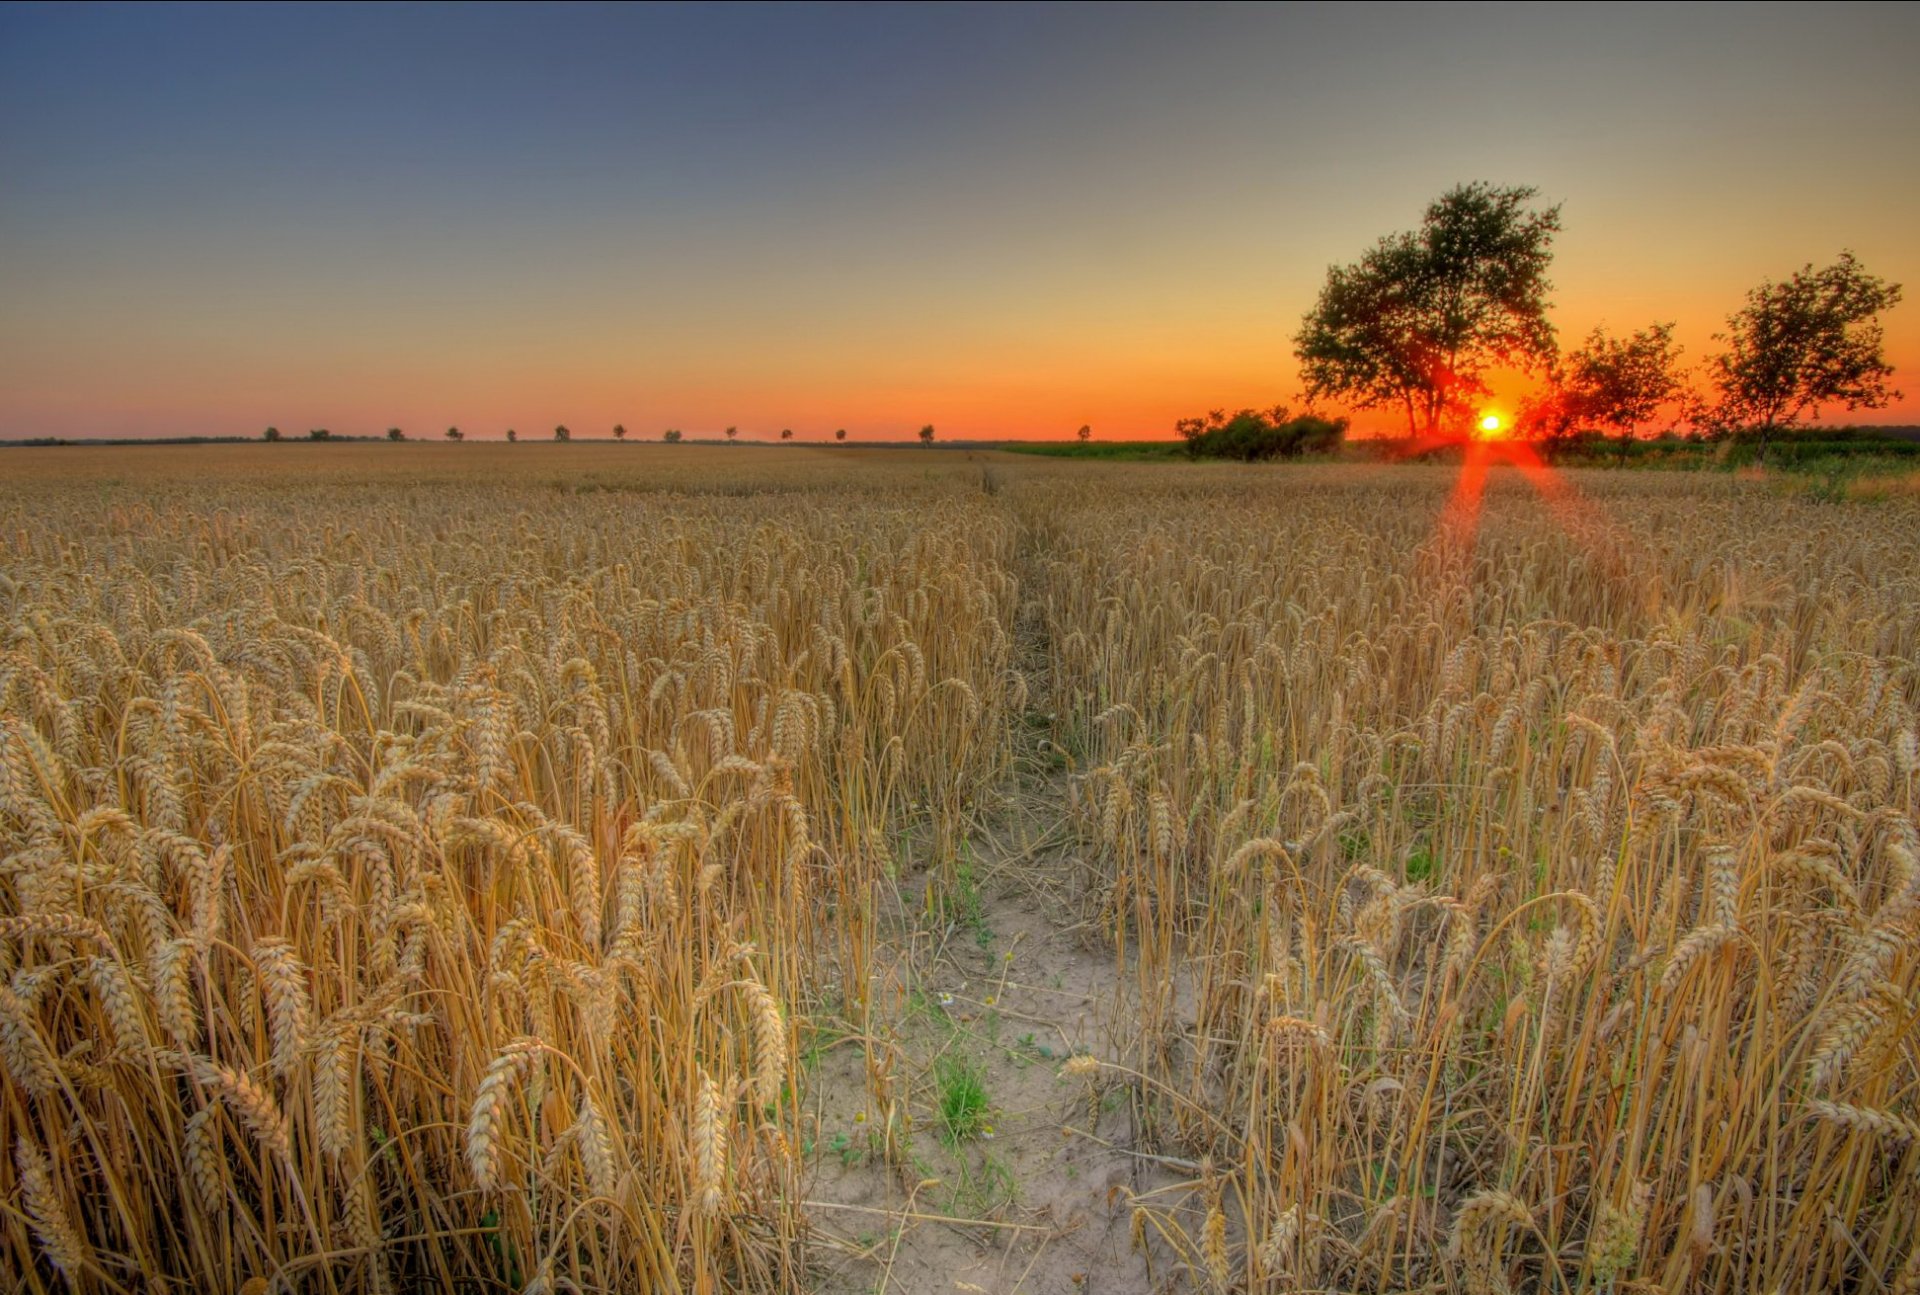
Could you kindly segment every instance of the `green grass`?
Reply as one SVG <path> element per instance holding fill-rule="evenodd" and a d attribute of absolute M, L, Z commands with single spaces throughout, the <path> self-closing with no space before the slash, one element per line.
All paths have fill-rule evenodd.
<path fill-rule="evenodd" d="M 935 1062 L 936 1104 L 936 1120 L 941 1141 L 951 1148 L 978 1135 L 984 1125 L 988 1104 L 983 1071 L 975 1061 L 955 1054 L 945 1054 Z"/>

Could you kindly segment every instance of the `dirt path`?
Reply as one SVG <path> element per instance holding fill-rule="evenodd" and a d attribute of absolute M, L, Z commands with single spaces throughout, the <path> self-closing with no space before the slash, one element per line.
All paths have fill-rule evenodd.
<path fill-rule="evenodd" d="M 1130 1198 L 1183 1176 L 1132 1149 L 1131 1119 L 1121 1087 L 1064 1071 L 1077 1054 L 1109 1059 L 1120 985 L 1112 951 L 1098 931 L 1081 921 L 1074 844 L 1067 820 L 1068 773 L 1046 738 L 1046 718 L 1019 717 L 1013 775 L 980 815 L 949 869 L 931 870 L 923 858 L 901 878 L 892 932 L 899 956 L 877 990 L 874 1032 L 894 1054 L 912 1124 L 890 1162 L 868 1094 L 865 1048 L 857 1040 L 825 1038 L 809 1062 L 812 1121 L 807 1200 L 819 1245 L 816 1289 L 826 1295 L 897 1292 L 1106 1292 L 1133 1295 L 1164 1288 L 1129 1245 Z M 1046 658 L 1036 627 L 1025 626 L 1020 637 L 1021 662 L 1038 700 Z"/>

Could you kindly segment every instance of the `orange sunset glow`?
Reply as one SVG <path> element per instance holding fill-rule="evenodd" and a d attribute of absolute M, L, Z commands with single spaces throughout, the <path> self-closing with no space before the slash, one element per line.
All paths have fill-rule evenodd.
<path fill-rule="evenodd" d="M 1552 270 L 1552 321 L 1562 341 L 1669 319 L 1688 363 L 1700 362 L 1749 287 L 1850 249 L 1890 281 L 1920 281 L 1908 214 L 1920 206 L 1920 176 L 1892 162 L 1920 132 L 1920 99 L 1907 72 L 1911 11 L 1862 7 L 1836 27 L 1807 9 L 1753 14 L 1735 59 L 1707 10 L 1533 12 L 1408 10 L 1384 33 L 1361 11 L 1211 10 L 1191 21 L 1171 10 L 580 10 L 554 21 L 511 7 L 448 38 L 455 11 L 364 11 L 336 30 L 314 10 L 153 10 L 103 25 L 55 8 L 0 13 L 0 282 L 0 436 L 257 435 L 266 424 L 430 436 L 453 424 L 482 439 L 564 423 L 596 437 L 612 426 L 746 437 L 901 439 L 929 420 L 950 437 L 1162 438 L 1196 409 L 1300 403 L 1292 336 L 1329 266 L 1412 221 L 1435 192 L 1474 174 L 1527 182 L 1564 212 Z M 1818 157 L 1832 200 L 1779 202 L 1788 157 Z M 1888 316 L 1886 352 L 1898 370 L 1920 369 L 1920 311 Z M 1405 432 L 1391 410 L 1352 411 L 1355 435 Z M 1920 382 L 1900 401 L 1861 420 L 1920 422 Z M 1817 46 L 1847 68 L 1814 76 L 1803 60 Z M 1519 375 L 1490 393 L 1512 409 L 1528 391 Z"/>
<path fill-rule="evenodd" d="M 0 1295 L 857 1295 L 1920 1295 L 1920 309 L 1919 4 L 832 2 L 20 3 L 0 4 L 0 1265 Z"/>

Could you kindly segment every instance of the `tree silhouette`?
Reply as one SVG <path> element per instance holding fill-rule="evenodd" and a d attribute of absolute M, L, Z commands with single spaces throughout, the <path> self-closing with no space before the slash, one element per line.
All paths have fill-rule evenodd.
<path fill-rule="evenodd" d="M 281 433 L 277 426 L 270 426 L 265 429 L 263 436 L 264 440 L 270 442 L 277 442 L 281 440 Z"/>
<path fill-rule="evenodd" d="M 391 427 L 387 430 L 386 437 L 391 442 L 396 442 L 406 440 L 403 430 L 398 427 Z"/>
<path fill-rule="evenodd" d="M 325 441 L 330 439 L 330 433 L 328 429 L 322 428 L 310 429 L 309 435 L 309 439 L 313 441 Z"/>
<path fill-rule="evenodd" d="M 571 432 L 564 424 L 555 426 L 554 433 L 554 440 L 561 442 L 570 441 Z"/>
<path fill-rule="evenodd" d="M 728 426 L 725 430 L 725 436 L 729 442 L 734 441 L 737 435 L 738 428 L 734 426 Z"/>
<path fill-rule="evenodd" d="M 464 439 L 464 435 L 457 426 L 451 426 L 446 429 L 445 436 L 449 441 L 460 441 Z"/>
<path fill-rule="evenodd" d="M 924 446 L 931 447 L 934 441 L 935 429 L 933 425 L 929 424 L 921 428 L 918 435 L 920 440 Z"/>
<path fill-rule="evenodd" d="M 1211 410 L 1206 416 L 1176 420 L 1176 431 L 1185 439 L 1189 456 L 1223 458 L 1249 462 L 1333 453 L 1342 446 L 1348 425 L 1346 419 L 1327 419 L 1309 414 L 1293 419 L 1283 404 L 1264 409 L 1242 408 L 1229 416 L 1225 409 Z"/>
<path fill-rule="evenodd" d="M 682 437 L 682 433 L 680 429 L 667 429 L 663 435 L 663 440 L 669 443 L 677 443 L 681 441 Z"/>
<path fill-rule="evenodd" d="M 847 430 L 844 428 L 836 429 L 835 436 L 836 441 L 844 442 L 847 437 Z"/>
<path fill-rule="evenodd" d="M 783 428 L 780 433 L 780 439 L 784 441 L 790 441 L 794 434 L 792 428 Z"/>
<path fill-rule="evenodd" d="M 1609 431 L 1626 438 L 1655 416 L 1661 406 L 1681 395 L 1682 385 L 1678 362 L 1680 350 L 1672 340 L 1672 323 L 1655 324 L 1618 340 L 1597 326 L 1582 345 L 1558 363 L 1545 392 L 1522 410 L 1516 424 L 1523 430 L 1544 436 L 1550 442 L 1561 441 L 1573 432 L 1589 429 Z"/>
<path fill-rule="evenodd" d="M 627 434 L 627 430 L 623 424 L 615 424 L 612 430 L 612 434 L 617 441 L 623 441 Z"/>
<path fill-rule="evenodd" d="M 1746 305 L 1729 319 L 1727 332 L 1717 336 L 1729 346 L 1708 365 L 1719 400 L 1706 414 L 1706 421 L 1721 431 L 1744 426 L 1759 432 L 1759 459 L 1763 462 L 1771 434 L 1797 424 L 1811 411 L 1816 419 L 1821 405 L 1840 404 L 1846 409 L 1881 408 L 1902 394 L 1887 387 L 1894 368 L 1885 359 L 1879 314 L 1900 302 L 1902 288 L 1865 271 L 1851 251 L 1843 251 L 1837 262 L 1817 271 L 1810 263 L 1783 283 L 1766 282 L 1748 293 Z"/>
<path fill-rule="evenodd" d="M 1532 187 L 1499 188 L 1478 182 L 1452 189 L 1427 208 L 1419 231 L 1383 237 L 1356 265 L 1331 267 L 1316 306 L 1304 317 L 1294 345 L 1309 400 L 1331 396 L 1359 408 L 1402 407 L 1411 434 L 1435 435 L 1463 420 L 1487 389 L 1483 374 L 1494 364 L 1529 369 L 1552 360 L 1555 336 L 1546 315 L 1552 240 L 1560 228 L 1559 207 L 1531 210 Z"/>
<path fill-rule="evenodd" d="M 1084 424 L 1077 429 L 1076 436 L 1081 443 L 1085 443 L 1089 441 L 1091 436 L 1091 429 L 1090 425 Z"/>
<path fill-rule="evenodd" d="M 506 438 L 509 443 L 517 442 L 517 432 L 513 429 L 509 428 L 506 433 Z"/>

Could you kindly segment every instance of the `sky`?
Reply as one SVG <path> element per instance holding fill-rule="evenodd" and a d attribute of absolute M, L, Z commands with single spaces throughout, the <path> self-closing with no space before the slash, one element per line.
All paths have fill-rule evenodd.
<path fill-rule="evenodd" d="M 1888 353 L 1909 396 L 1890 410 L 1828 421 L 1920 422 L 1920 6 L 696 6 L 0 6 L 0 436 L 257 435 L 262 428 L 494 436 L 663 431 L 900 439 L 933 422 L 943 437 L 1170 437 L 1174 419 L 1212 408 L 1299 402 L 1291 338 L 1327 275 L 1463 181 L 1532 185 L 1563 210 L 1552 297 L 1563 343 L 1670 319 L 1693 362 L 1752 286 L 1853 249 L 1870 270 L 1913 289 L 1886 321 Z"/>

